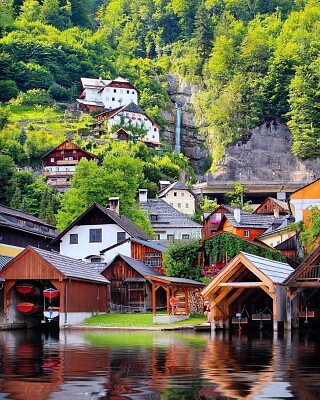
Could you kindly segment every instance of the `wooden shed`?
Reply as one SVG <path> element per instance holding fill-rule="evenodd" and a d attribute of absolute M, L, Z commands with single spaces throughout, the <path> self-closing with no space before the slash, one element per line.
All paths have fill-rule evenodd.
<path fill-rule="evenodd" d="M 150 276 L 155 277 L 161 277 L 162 275 L 158 272 L 140 261 L 124 255 L 122 254 L 117 254 L 114 258 L 101 273 L 111 283 L 110 287 L 111 291 L 110 307 L 112 311 L 123 312 L 144 312 L 152 307 L 152 296 Z M 164 292 L 159 291 L 157 298 L 159 308 L 166 306 L 165 296 Z"/>
<path fill-rule="evenodd" d="M 9 262 L 1 272 L 1 276 L 5 279 L 4 288 L 4 302 L 3 309 L 6 323 L 10 324 L 17 323 L 24 323 L 29 326 L 40 324 L 44 322 L 56 322 L 61 327 L 78 323 L 95 314 L 108 312 L 109 306 L 109 281 L 93 268 L 90 264 L 52 252 L 28 246 L 25 250 Z"/>
<path fill-rule="evenodd" d="M 229 328 L 231 323 L 241 326 L 250 324 L 260 326 L 268 321 L 273 324 L 273 330 L 278 330 L 278 322 L 286 323 L 286 287 L 284 283 L 285 279 L 294 271 L 292 267 L 286 263 L 271 260 L 244 252 L 240 252 L 237 256 L 233 258 L 221 272 L 203 289 L 201 293 L 204 299 L 209 299 L 211 308 L 212 328 L 219 326 Z"/>
<path fill-rule="evenodd" d="M 287 293 L 287 319 L 288 329 L 297 328 L 300 326 L 320 326 L 320 295 L 320 245 L 300 265 L 286 280 L 285 282 L 288 288 Z"/>

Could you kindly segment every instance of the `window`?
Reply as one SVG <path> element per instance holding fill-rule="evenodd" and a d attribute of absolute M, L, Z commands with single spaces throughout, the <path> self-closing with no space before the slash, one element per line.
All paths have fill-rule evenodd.
<path fill-rule="evenodd" d="M 154 128 L 155 133 L 157 130 L 157 128 Z"/>
<path fill-rule="evenodd" d="M 248 238 L 250 235 L 250 231 L 248 230 L 244 230 L 244 237 Z"/>
<path fill-rule="evenodd" d="M 170 206 L 174 207 L 173 206 L 173 203 L 171 202 L 170 201 Z"/>
<path fill-rule="evenodd" d="M 125 232 L 117 232 L 117 243 L 124 241 L 126 237 L 125 236 Z"/>
<path fill-rule="evenodd" d="M 114 93 L 116 93 L 116 89 L 114 89 Z"/>
<path fill-rule="evenodd" d="M 101 258 L 99 257 L 92 257 L 91 259 L 91 263 L 100 263 L 101 262 Z"/>
<path fill-rule="evenodd" d="M 158 220 L 158 215 L 156 214 L 150 214 L 150 219 L 151 221 L 155 221 Z"/>
<path fill-rule="evenodd" d="M 185 206 L 187 208 L 189 208 L 189 203 L 186 203 Z"/>
<path fill-rule="evenodd" d="M 90 229 L 89 232 L 89 241 L 90 243 L 95 242 L 102 242 L 102 229 Z"/>
<path fill-rule="evenodd" d="M 70 234 L 70 244 L 78 244 L 78 234 Z"/>
<path fill-rule="evenodd" d="M 129 90 L 127 90 L 127 94 L 129 94 Z"/>
<path fill-rule="evenodd" d="M 174 197 L 177 197 L 177 192 L 174 192 Z"/>
<path fill-rule="evenodd" d="M 112 101 L 115 101 L 115 99 L 116 98 L 112 97 Z"/>
<path fill-rule="evenodd" d="M 123 89 L 120 89 L 120 93 L 123 94 Z"/>
<path fill-rule="evenodd" d="M 211 222 L 216 222 L 221 221 L 221 215 L 222 217 L 221 213 L 216 213 L 212 215 L 210 219 Z"/>
<path fill-rule="evenodd" d="M 188 234 L 182 234 L 182 239 L 189 239 L 190 237 L 190 235 Z"/>
<path fill-rule="evenodd" d="M 156 234 L 156 239 L 159 240 L 161 239 L 161 235 L 160 234 Z"/>
<path fill-rule="evenodd" d="M 155 252 L 157 253 L 145 253 L 145 264 L 151 267 L 161 267 L 161 253 L 159 252 Z"/>
<path fill-rule="evenodd" d="M 177 204 L 178 208 L 181 208 L 181 203 L 179 203 Z"/>
<path fill-rule="evenodd" d="M 182 192 L 181 195 L 181 197 L 184 197 L 184 194 L 186 193 Z"/>
<path fill-rule="evenodd" d="M 136 92 L 132 91 L 132 95 L 133 94 Z"/>
<path fill-rule="evenodd" d="M 55 162 L 55 158 L 50 158 L 50 162 Z"/>
<path fill-rule="evenodd" d="M 174 235 L 172 234 L 167 234 L 167 240 L 171 240 L 174 239 Z"/>
<path fill-rule="evenodd" d="M 76 154 L 76 150 L 73 150 L 73 154 Z"/>
<path fill-rule="evenodd" d="M 64 150 L 61 150 L 61 154 L 64 154 Z"/>

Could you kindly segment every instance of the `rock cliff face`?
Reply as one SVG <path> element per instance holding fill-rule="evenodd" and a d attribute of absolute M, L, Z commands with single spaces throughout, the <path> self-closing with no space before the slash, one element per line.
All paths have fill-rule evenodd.
<path fill-rule="evenodd" d="M 178 106 L 182 109 L 181 140 L 181 152 L 190 159 L 191 164 L 198 175 L 199 182 L 216 180 L 220 181 L 267 182 L 283 181 L 294 182 L 308 182 L 320 177 L 320 159 L 301 160 L 295 157 L 291 151 L 292 140 L 290 131 L 284 123 L 277 121 L 266 123 L 252 130 L 250 139 L 246 142 L 239 142 L 226 149 L 224 158 L 218 166 L 218 173 L 201 175 L 206 158 L 209 154 L 209 150 L 205 146 L 204 140 L 199 134 L 199 126 L 196 121 L 194 107 L 195 97 L 201 88 L 192 85 L 173 75 L 167 75 L 168 85 L 168 92 L 172 102 L 172 108 L 170 112 L 163 112 L 163 116 L 168 122 L 163 136 L 174 150 L 176 139 L 176 111 Z"/>
<path fill-rule="evenodd" d="M 181 132 L 180 137 L 181 153 L 188 157 L 194 169 L 199 172 L 201 169 L 205 159 L 209 153 L 205 147 L 203 138 L 199 135 L 198 130 L 199 128 L 196 122 L 194 108 L 195 94 L 199 92 L 199 88 L 183 81 L 182 79 L 172 75 L 167 75 L 168 85 L 168 92 L 172 102 L 172 107 L 170 111 L 163 111 L 162 114 L 167 122 L 163 136 L 173 150 L 175 148 L 176 140 L 176 128 L 177 108 L 179 107 L 182 111 Z"/>
<path fill-rule="evenodd" d="M 294 156 L 291 151 L 292 140 L 290 131 L 285 124 L 277 121 L 273 121 L 253 129 L 251 137 L 246 143 L 240 142 L 228 147 L 225 152 L 225 156 L 219 166 L 219 172 L 207 175 L 207 180 L 232 181 L 267 182 L 283 181 L 290 182 L 306 182 L 311 181 L 319 177 L 320 167 L 320 159 L 315 159 L 301 160 Z"/>

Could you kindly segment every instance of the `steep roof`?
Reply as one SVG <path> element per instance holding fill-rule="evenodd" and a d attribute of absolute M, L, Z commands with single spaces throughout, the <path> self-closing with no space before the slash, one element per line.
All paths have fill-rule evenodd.
<path fill-rule="evenodd" d="M 127 238 L 127 239 L 108 247 L 100 251 L 100 254 L 103 254 L 109 250 L 122 245 L 123 244 L 129 241 L 131 242 L 135 242 L 147 247 L 151 248 L 160 252 L 163 252 L 167 250 L 167 247 L 163 245 L 159 244 L 156 243 L 150 240 L 145 240 L 134 238 Z"/>
<path fill-rule="evenodd" d="M 162 276 L 160 273 L 138 260 L 132 258 L 121 254 L 118 254 L 110 261 L 104 270 L 105 270 L 118 258 L 119 258 L 123 259 L 126 263 L 140 274 L 145 277 L 146 276 Z"/>
<path fill-rule="evenodd" d="M 86 210 L 74 221 L 62 232 L 50 243 L 55 244 L 72 228 L 76 225 L 78 225 L 81 220 L 90 213 L 97 209 L 101 211 L 105 216 L 111 219 L 114 223 L 118 225 L 131 236 L 147 240 L 151 239 L 150 236 L 141 229 L 129 219 L 123 215 L 119 215 L 115 212 L 97 203 L 94 203 Z"/>
<path fill-rule="evenodd" d="M 241 213 L 240 216 L 240 221 L 236 221 L 234 214 L 229 213 L 231 214 L 225 214 L 224 216 L 231 224 L 234 228 L 235 227 L 254 228 L 259 229 L 259 228 L 266 229 L 270 227 L 274 222 L 276 218 L 272 215 L 257 214 L 247 213 Z"/>
<path fill-rule="evenodd" d="M 14 258 L 12 257 L 6 256 L 0 255 L 0 271 Z"/>
<path fill-rule="evenodd" d="M 179 285 L 195 287 L 194 286 L 200 287 L 204 287 L 206 285 L 202 282 L 186 278 L 182 278 L 163 276 L 150 276 L 151 280 L 165 283 L 170 284 L 175 284 Z"/>
<path fill-rule="evenodd" d="M 58 253 L 37 248 L 29 246 L 15 258 L 22 257 L 30 250 L 35 253 L 47 262 L 58 271 L 66 278 L 73 278 L 71 279 L 90 281 L 105 283 L 111 283 L 93 268 L 91 266 L 89 263 L 66 256 L 62 255 Z M 3 271 L 10 267 L 11 263 L 13 263 L 15 259 L 13 259 L 4 269 Z"/>
<path fill-rule="evenodd" d="M 250 262 L 274 283 L 283 283 L 286 279 L 294 270 L 289 264 L 281 262 L 268 259 L 258 256 L 243 252 L 241 252 Z"/>
<path fill-rule="evenodd" d="M 318 246 L 292 273 L 288 276 L 285 282 L 290 284 L 291 283 L 300 276 L 308 268 L 317 267 L 320 263 L 320 246 Z M 313 280 L 314 281 L 315 280 L 311 278 L 311 280 Z"/>
<path fill-rule="evenodd" d="M 302 192 L 307 188 L 309 188 L 311 186 L 315 186 L 317 190 L 317 191 L 320 195 L 320 178 L 319 178 L 314 181 L 304 186 L 290 194 L 290 199 L 291 199 L 295 198 L 297 194 L 301 191 Z"/>
<path fill-rule="evenodd" d="M 56 150 L 60 148 L 62 149 L 66 149 L 68 147 L 68 149 L 75 149 L 80 150 L 84 153 L 95 159 L 98 159 L 98 157 L 92 153 L 89 152 L 81 148 L 77 145 L 68 139 L 64 141 L 41 157 L 41 159 L 45 158 L 46 157 Z M 66 144 L 68 143 L 72 146 L 67 146 Z"/>
<path fill-rule="evenodd" d="M 196 196 L 191 189 L 187 187 L 182 183 L 178 181 L 176 181 L 158 192 L 158 197 L 160 198 L 164 196 L 171 190 L 186 190 L 191 193 L 194 197 Z"/>
<path fill-rule="evenodd" d="M 137 91 L 139 94 L 139 90 L 132 84 L 127 80 L 121 77 L 118 77 L 112 80 L 108 80 L 97 78 L 79 78 L 81 79 L 81 83 L 84 89 L 86 88 L 97 89 L 103 89 L 104 87 L 122 84 L 124 84 L 131 87 Z"/>
<path fill-rule="evenodd" d="M 264 201 L 255 209 L 253 213 L 258 213 L 259 210 L 263 208 L 264 204 L 269 201 L 270 201 L 279 207 L 281 211 L 282 210 L 285 211 L 289 213 L 290 210 L 287 202 L 276 199 L 276 198 L 269 197 Z"/>
<path fill-rule="evenodd" d="M 210 212 L 205 212 L 203 213 L 203 217 L 202 221 L 203 223 L 210 217 L 215 213 L 222 209 L 226 210 L 228 214 L 233 212 L 235 208 L 228 205 L 220 204 L 215 209 Z M 249 213 L 242 210 L 241 209 L 241 213 Z"/>
<path fill-rule="evenodd" d="M 152 227 L 155 228 L 202 228 L 202 225 L 195 222 L 190 219 L 183 214 L 167 203 L 162 199 L 148 199 L 147 202 L 141 202 L 140 205 L 141 209 L 146 212 L 150 215 L 157 215 L 157 220 L 151 220 Z"/>
<path fill-rule="evenodd" d="M 54 238 L 59 233 L 55 226 L 51 225 L 40 219 L 30 214 L 14 209 L 0 205 L 0 226 L 6 226 L 15 229 L 23 231 L 32 233 L 38 235 L 45 236 L 50 238 Z"/>

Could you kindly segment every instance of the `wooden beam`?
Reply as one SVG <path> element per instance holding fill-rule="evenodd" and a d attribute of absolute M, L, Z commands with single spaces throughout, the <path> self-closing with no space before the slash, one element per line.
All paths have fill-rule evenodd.
<path fill-rule="evenodd" d="M 156 288 L 154 283 L 152 283 L 152 305 L 153 315 L 156 315 Z"/>
<path fill-rule="evenodd" d="M 309 287 L 320 288 L 320 281 L 309 281 L 307 282 L 295 282 L 295 286 L 300 287 Z"/>
<path fill-rule="evenodd" d="M 235 293 L 226 301 L 226 305 L 229 307 L 234 301 L 234 300 L 240 296 L 245 289 L 246 288 L 240 288 L 238 289 L 237 289 Z"/>
<path fill-rule="evenodd" d="M 232 289 L 232 287 L 228 287 L 224 289 L 213 301 L 212 305 L 213 307 L 221 301 Z"/>
<path fill-rule="evenodd" d="M 222 287 L 245 287 L 243 288 L 249 287 L 247 288 L 257 287 L 266 286 L 266 284 L 262 282 L 227 282 L 223 283 L 220 283 L 219 286 Z"/>

